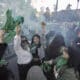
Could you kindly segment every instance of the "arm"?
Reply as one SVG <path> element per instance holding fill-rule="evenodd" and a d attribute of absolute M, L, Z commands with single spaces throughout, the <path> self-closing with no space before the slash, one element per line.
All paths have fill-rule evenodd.
<path fill-rule="evenodd" d="M 54 66 L 54 74 L 56 78 L 57 80 L 57 78 L 59 74 L 60 73 L 56 70 L 56 66 Z"/>
<path fill-rule="evenodd" d="M 42 60 L 45 58 L 45 52 L 42 46 L 38 49 L 38 55 L 41 61 Z"/>
<path fill-rule="evenodd" d="M 20 36 L 16 36 L 14 39 L 14 49 L 17 50 L 19 49 L 21 45 L 21 41 Z"/>
<path fill-rule="evenodd" d="M 48 61 L 44 61 L 44 63 L 47 63 L 51 65 L 53 64 L 53 60 L 52 59 Z"/>

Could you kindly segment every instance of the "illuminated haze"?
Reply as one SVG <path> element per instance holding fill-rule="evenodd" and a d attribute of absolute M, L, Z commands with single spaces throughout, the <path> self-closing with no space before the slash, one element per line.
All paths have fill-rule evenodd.
<path fill-rule="evenodd" d="M 55 5 L 57 0 L 32 0 L 32 3 L 31 3 L 33 7 L 37 9 L 37 11 L 40 11 L 40 9 L 42 6 L 45 10 L 46 7 L 49 7 L 52 13 L 53 10 L 54 12 L 54 5 Z M 73 5 L 71 7 L 71 9 L 76 9 L 77 7 L 77 0 L 59 0 L 58 5 L 58 11 L 61 10 L 67 9 L 66 8 L 68 4 L 69 4 Z M 80 10 L 80 1 L 79 3 L 79 7 L 78 7 Z"/>

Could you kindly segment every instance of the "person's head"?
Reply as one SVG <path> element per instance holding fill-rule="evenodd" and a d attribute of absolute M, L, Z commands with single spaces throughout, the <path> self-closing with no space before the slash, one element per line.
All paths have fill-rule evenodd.
<path fill-rule="evenodd" d="M 5 30 L 4 32 L 4 30 L 0 30 L 0 39 L 4 39 Z"/>
<path fill-rule="evenodd" d="M 15 29 L 17 35 L 19 35 L 21 31 L 21 29 L 20 25 L 17 25 Z"/>
<path fill-rule="evenodd" d="M 50 10 L 48 6 L 46 9 L 46 12 L 50 12 Z"/>
<path fill-rule="evenodd" d="M 47 25 L 46 24 L 45 22 L 41 22 L 42 29 L 43 28 Z"/>
<path fill-rule="evenodd" d="M 80 30 L 78 33 L 78 37 L 80 38 Z"/>
<path fill-rule="evenodd" d="M 69 58 L 68 49 L 69 48 L 67 48 L 63 46 L 62 48 L 61 46 L 60 53 L 62 53 L 63 57 L 67 59 Z"/>
<path fill-rule="evenodd" d="M 76 30 L 77 37 L 79 37 L 80 39 L 80 30 L 79 26 Z"/>
<path fill-rule="evenodd" d="M 32 43 L 30 44 L 34 44 L 39 45 L 41 44 L 40 40 L 40 36 L 37 34 L 33 36 L 32 39 Z"/>
<path fill-rule="evenodd" d="M 23 49 L 26 49 L 29 45 L 28 39 L 24 36 L 21 36 L 21 45 Z"/>
<path fill-rule="evenodd" d="M 21 39 L 22 43 L 27 44 L 29 44 L 27 37 L 23 36 L 21 36 Z"/>

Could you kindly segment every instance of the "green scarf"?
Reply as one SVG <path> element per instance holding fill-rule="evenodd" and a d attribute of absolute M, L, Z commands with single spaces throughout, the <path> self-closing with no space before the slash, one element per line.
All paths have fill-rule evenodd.
<path fill-rule="evenodd" d="M 0 62 L 0 66 L 5 65 L 7 65 L 9 63 L 5 60 L 1 60 Z"/>
<path fill-rule="evenodd" d="M 42 68 L 44 72 L 48 72 L 51 71 L 51 67 L 52 68 L 50 64 L 46 63 L 42 63 L 41 68 Z"/>

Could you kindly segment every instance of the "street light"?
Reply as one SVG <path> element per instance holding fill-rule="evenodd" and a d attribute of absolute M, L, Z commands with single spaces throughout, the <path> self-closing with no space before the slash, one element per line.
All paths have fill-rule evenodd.
<path fill-rule="evenodd" d="M 79 2 L 80 0 L 77 0 L 77 8 L 78 10 Z"/>
<path fill-rule="evenodd" d="M 56 7 L 55 9 L 57 12 L 58 8 L 58 0 L 56 2 Z"/>

